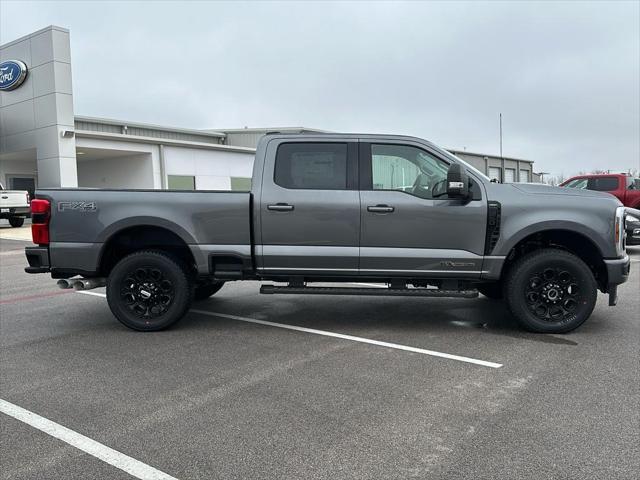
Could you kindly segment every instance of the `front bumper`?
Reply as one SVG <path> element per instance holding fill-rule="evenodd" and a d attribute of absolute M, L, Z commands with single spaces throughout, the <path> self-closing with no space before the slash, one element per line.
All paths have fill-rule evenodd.
<path fill-rule="evenodd" d="M 609 305 L 612 306 L 616 305 L 617 301 L 617 287 L 628 280 L 630 269 L 630 259 L 626 253 L 623 258 L 615 259 L 604 259 L 607 271 L 608 286 L 607 291 L 609 294 Z"/>
<path fill-rule="evenodd" d="M 24 268 L 26 273 L 45 273 L 50 272 L 50 268 L 49 251 L 48 247 L 25 247 L 25 252 L 29 266 Z"/>

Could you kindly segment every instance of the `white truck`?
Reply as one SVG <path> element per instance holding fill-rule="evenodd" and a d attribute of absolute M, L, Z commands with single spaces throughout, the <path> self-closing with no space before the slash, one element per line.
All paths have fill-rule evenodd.
<path fill-rule="evenodd" d="M 0 219 L 8 219 L 11 226 L 14 227 L 20 227 L 24 224 L 24 220 L 30 215 L 30 200 L 28 191 L 9 190 L 5 190 L 4 185 L 0 183 Z"/>

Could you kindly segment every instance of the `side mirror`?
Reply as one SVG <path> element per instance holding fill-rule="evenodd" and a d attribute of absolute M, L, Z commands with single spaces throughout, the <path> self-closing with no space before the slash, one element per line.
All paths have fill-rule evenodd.
<path fill-rule="evenodd" d="M 469 181 L 466 169 L 462 164 L 452 163 L 449 167 L 447 174 L 447 194 L 449 198 L 467 199 L 469 196 Z"/>

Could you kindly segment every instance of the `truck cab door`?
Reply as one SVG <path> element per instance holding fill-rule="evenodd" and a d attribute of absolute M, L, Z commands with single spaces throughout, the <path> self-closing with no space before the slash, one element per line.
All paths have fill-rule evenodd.
<path fill-rule="evenodd" d="M 256 242 L 256 262 L 258 270 L 265 274 L 280 275 L 302 275 L 306 273 L 327 276 L 356 274 L 358 269 L 360 221 L 360 201 L 357 186 L 357 140 L 323 138 L 318 140 L 300 142 L 290 138 L 275 138 L 267 143 L 259 202 L 259 218 Z"/>
<path fill-rule="evenodd" d="M 442 278 L 463 276 L 474 278 L 481 275 L 484 252 L 487 217 L 487 202 L 480 183 L 472 179 L 472 200 L 449 199 L 442 193 L 451 159 L 424 145 L 410 140 L 394 140 L 386 142 L 360 144 L 361 232 L 360 274 L 375 276 L 430 277 Z"/>

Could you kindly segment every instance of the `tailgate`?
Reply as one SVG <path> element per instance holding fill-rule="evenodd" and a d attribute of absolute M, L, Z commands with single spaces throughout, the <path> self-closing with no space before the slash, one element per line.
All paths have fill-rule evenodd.
<path fill-rule="evenodd" d="M 28 198 L 28 193 L 25 191 L 9 191 L 5 190 L 0 192 L 0 208 L 19 207 L 29 207 Z"/>

